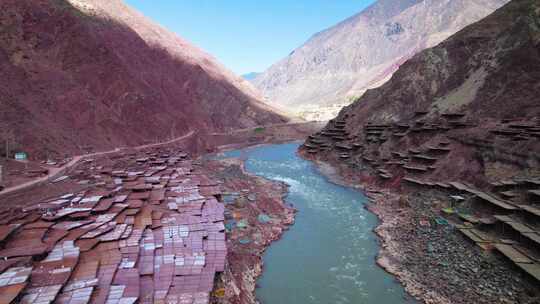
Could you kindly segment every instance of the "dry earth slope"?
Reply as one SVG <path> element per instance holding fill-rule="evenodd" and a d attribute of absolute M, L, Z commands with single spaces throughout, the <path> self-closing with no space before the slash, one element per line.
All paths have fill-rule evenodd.
<path fill-rule="evenodd" d="M 456 113 L 465 113 L 468 119 L 487 126 L 490 121 L 497 123 L 500 119 L 523 118 L 536 118 L 540 112 L 540 103 L 537 96 L 540 91 L 540 5 L 537 1 L 517 0 L 479 22 L 469 26 L 437 46 L 423 51 L 404 63 L 388 82 L 379 88 L 367 91 L 365 95 L 340 113 L 340 117 L 349 116 L 347 122 L 351 128 L 360 127 L 369 122 L 381 122 L 390 123 L 413 118 L 416 111 L 427 111 L 427 117 L 435 118 L 441 114 Z"/>
<path fill-rule="evenodd" d="M 296 112 L 322 105 L 342 104 L 353 98 L 361 95 L 366 89 L 376 87 L 385 82 L 400 65 L 419 51 L 437 44 L 464 27 L 483 18 L 507 2 L 507 0 L 380 0 L 360 13 L 326 30 L 315 35 L 302 46 L 258 76 L 253 82 L 272 103 L 292 112 Z"/>
<path fill-rule="evenodd" d="M 369 90 L 358 100 L 343 109 L 338 116 L 308 142 L 321 147 L 320 155 L 328 155 L 327 150 L 338 151 L 353 145 L 359 149 L 351 154 L 366 156 L 359 162 L 372 161 L 380 165 L 396 156 L 390 152 L 402 152 L 407 154 L 407 149 L 429 149 L 437 145 L 438 141 L 447 142 L 449 138 L 455 140 L 456 149 L 441 159 L 433 169 L 426 174 L 448 179 L 462 179 L 474 182 L 481 182 L 490 179 L 490 165 L 498 161 L 502 161 L 498 168 L 508 168 L 508 175 L 519 175 L 523 169 L 531 169 L 531 173 L 540 173 L 539 167 L 540 107 L 538 96 L 540 89 L 540 3 L 532 0 L 515 0 L 479 22 L 465 28 L 437 46 L 423 51 L 404 63 L 388 82 L 378 88 Z M 390 162 L 387 167 L 394 168 L 394 163 Z M 485 152 L 472 153 L 478 149 Z"/>
<path fill-rule="evenodd" d="M 263 103 L 250 85 L 218 64 L 212 57 L 152 22 L 119 0 L 5 0 L 0 3 L 0 72 L 2 79 L 0 86 L 0 119 L 3 129 L 13 129 L 19 147 L 37 158 L 53 153 L 69 154 L 78 153 L 86 149 L 102 150 L 124 145 L 135 145 L 182 135 L 192 130 L 211 132 L 286 121 L 283 117 L 274 113 Z"/>

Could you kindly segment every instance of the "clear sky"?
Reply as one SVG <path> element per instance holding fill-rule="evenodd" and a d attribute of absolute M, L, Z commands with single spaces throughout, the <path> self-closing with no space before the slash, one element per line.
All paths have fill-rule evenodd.
<path fill-rule="evenodd" d="M 176 33 L 216 57 L 220 62 L 239 75 L 251 72 L 260 72 L 287 55 L 293 50 L 303 44 L 310 36 L 339 22 L 359 12 L 375 0 L 126 0 L 126 2 L 163 26 Z"/>

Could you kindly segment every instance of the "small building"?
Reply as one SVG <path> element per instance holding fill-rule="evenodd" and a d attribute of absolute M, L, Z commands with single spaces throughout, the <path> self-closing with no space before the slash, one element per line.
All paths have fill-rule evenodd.
<path fill-rule="evenodd" d="M 27 154 L 24 152 L 16 152 L 14 156 L 15 160 L 20 161 L 26 161 L 27 159 Z"/>

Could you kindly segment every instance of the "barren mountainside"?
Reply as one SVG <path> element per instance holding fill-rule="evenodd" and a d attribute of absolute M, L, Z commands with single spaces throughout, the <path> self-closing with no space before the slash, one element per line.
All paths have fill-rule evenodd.
<path fill-rule="evenodd" d="M 343 103 L 362 94 L 366 89 L 376 87 L 385 82 L 400 65 L 419 51 L 439 43 L 465 26 L 483 18 L 507 2 L 507 0 L 380 0 L 360 13 L 326 30 L 315 35 L 301 47 L 257 77 L 253 82 L 273 104 L 278 105 L 292 112 L 296 112 L 300 109 L 313 106 Z"/>
<path fill-rule="evenodd" d="M 484 19 L 465 28 L 435 47 L 422 51 L 403 64 L 383 86 L 367 91 L 363 96 L 345 108 L 319 132 L 310 136 L 301 149 L 301 153 L 310 159 L 329 163 L 338 170 L 347 182 L 360 185 L 372 193 L 379 192 L 379 200 L 375 208 L 385 224 L 377 230 L 389 243 L 381 260 L 390 271 L 398 273 L 407 290 L 431 303 L 535 303 L 539 300 L 540 264 L 535 258 L 540 254 L 539 242 L 527 242 L 519 227 L 529 227 L 538 236 L 540 214 L 537 195 L 540 184 L 540 66 L 540 2 L 536 0 L 513 0 Z M 488 267 L 481 271 L 463 271 L 463 264 L 469 269 L 482 269 L 481 263 L 470 261 L 473 253 L 499 261 L 506 270 L 489 274 L 498 267 Z M 509 286 L 519 286 L 527 291 L 500 292 Z M 438 242 L 439 254 L 434 254 L 425 247 Z M 433 271 L 441 260 L 449 257 L 450 263 Z M 526 264 L 515 258 L 515 254 L 521 252 L 528 260 Z M 451 230 L 441 229 L 442 225 L 452 226 Z M 508 296 L 521 298 L 506 301 Z M 528 296 L 536 300 L 525 300 Z"/>
<path fill-rule="evenodd" d="M 3 127 L 13 129 L 18 146 L 28 152 L 40 151 L 42 157 L 47 152 L 67 154 L 80 152 L 85 149 L 101 150 L 124 145 L 135 145 L 182 135 L 192 130 L 203 132 L 222 131 L 284 121 L 283 117 L 273 112 L 259 101 L 259 96 L 246 81 L 230 73 L 207 54 L 152 22 L 119 0 L 8 0 L 0 2 L 0 72 L 2 79 L 0 86 L 0 117 Z"/>
<path fill-rule="evenodd" d="M 540 3 L 535 0 L 514 0 L 478 23 L 472 24 L 435 47 L 420 52 L 401 66 L 387 83 L 378 88 L 369 90 L 360 98 L 346 108 L 320 132 L 310 137 L 306 143 L 308 150 L 316 156 L 325 159 L 340 159 L 348 165 L 379 168 L 387 172 L 393 172 L 392 185 L 410 174 L 425 178 L 429 177 L 445 180 L 462 180 L 481 185 L 498 179 L 530 174 L 539 174 L 540 103 L 538 99 L 540 88 Z M 435 166 L 421 166 L 422 170 L 408 172 L 416 168 L 408 168 L 407 160 L 415 159 L 408 154 L 447 152 L 436 157 L 421 160 L 437 161 Z M 439 143 L 446 145 L 439 149 Z M 399 162 L 392 161 L 397 157 Z"/>
<path fill-rule="evenodd" d="M 390 123 L 414 117 L 416 112 L 427 112 L 424 117 L 433 118 L 450 113 L 463 113 L 468 120 L 487 126 L 490 121 L 497 122 L 502 119 L 535 119 L 540 113 L 540 104 L 537 94 L 540 89 L 540 3 L 532 0 L 517 0 L 482 20 L 466 28 L 435 47 L 421 52 L 403 64 L 388 82 L 379 88 L 366 91 L 363 97 L 344 109 L 339 116 L 349 115 L 351 126 L 377 122 Z"/>

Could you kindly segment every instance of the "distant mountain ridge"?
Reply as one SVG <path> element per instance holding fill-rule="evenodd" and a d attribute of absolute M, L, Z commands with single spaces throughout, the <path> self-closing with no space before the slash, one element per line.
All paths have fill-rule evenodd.
<path fill-rule="evenodd" d="M 361 95 L 366 89 L 376 87 L 388 80 L 395 70 L 404 62 L 418 52 L 439 43 L 465 26 L 481 19 L 509 1 L 507 0 L 380 0 L 360 13 L 326 30 L 316 34 L 302 46 L 258 76 L 253 82 L 273 105 L 279 106 L 291 112 L 297 112 L 305 107 L 322 106 L 345 102 Z"/>

